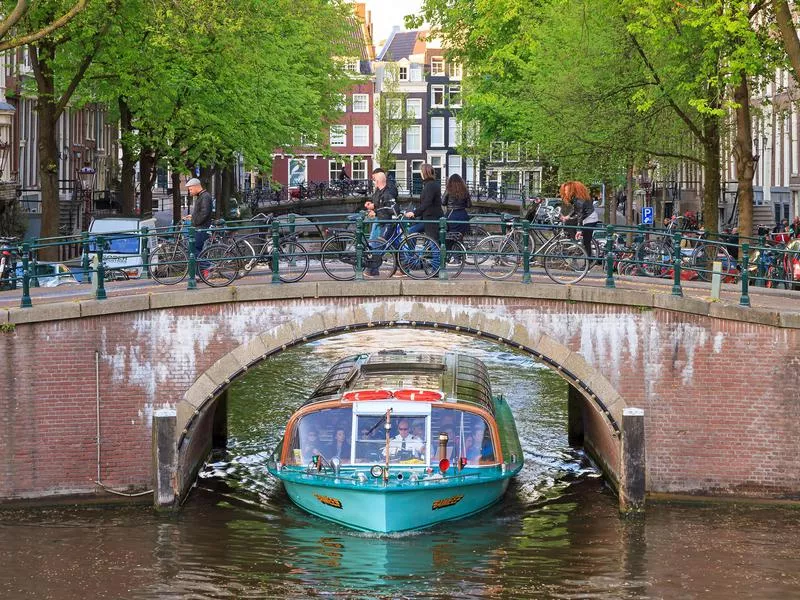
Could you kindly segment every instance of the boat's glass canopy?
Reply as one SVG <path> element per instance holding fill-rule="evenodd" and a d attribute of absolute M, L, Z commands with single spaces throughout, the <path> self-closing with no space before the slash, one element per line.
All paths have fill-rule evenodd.
<path fill-rule="evenodd" d="M 410 352 L 393 350 L 352 356 L 342 360 L 335 364 L 309 398 L 308 403 L 334 398 L 349 390 L 398 389 L 409 388 L 441 391 L 448 400 L 472 403 L 493 413 L 492 394 L 487 369 L 479 359 L 464 354 L 450 353 Z"/>

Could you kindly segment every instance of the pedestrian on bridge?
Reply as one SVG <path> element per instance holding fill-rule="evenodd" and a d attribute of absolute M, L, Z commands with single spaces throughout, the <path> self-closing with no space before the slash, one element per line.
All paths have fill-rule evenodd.
<path fill-rule="evenodd" d="M 592 257 L 592 240 L 594 229 L 598 221 L 594 205 L 591 199 L 589 190 L 579 181 L 569 181 L 562 186 L 560 190 L 563 203 L 572 210 L 568 215 L 560 217 L 564 223 L 579 226 L 582 236 L 582 242 L 587 256 Z"/>
<path fill-rule="evenodd" d="M 442 199 L 442 205 L 447 208 L 448 231 L 460 233 L 464 235 L 469 235 L 469 221 L 470 217 L 467 211 L 472 205 L 471 199 L 466 185 L 461 176 L 457 174 L 453 174 L 449 178 L 446 186 L 445 193 Z"/>
<path fill-rule="evenodd" d="M 187 181 L 185 186 L 189 195 L 194 198 L 192 202 L 192 211 L 189 219 L 192 226 L 197 230 L 195 236 L 195 256 L 199 255 L 209 235 L 207 229 L 210 225 L 212 220 L 212 196 L 203 186 L 200 180 L 196 178 L 192 178 Z"/>

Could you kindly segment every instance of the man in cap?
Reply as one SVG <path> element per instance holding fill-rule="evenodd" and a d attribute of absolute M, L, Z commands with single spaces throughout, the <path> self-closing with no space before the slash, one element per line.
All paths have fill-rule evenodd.
<path fill-rule="evenodd" d="M 200 180 L 196 178 L 191 178 L 186 182 L 185 186 L 189 195 L 193 197 L 191 217 L 191 225 L 197 229 L 195 237 L 195 254 L 198 255 L 202 249 L 208 236 L 208 231 L 199 231 L 202 229 L 206 229 L 210 226 L 212 219 L 212 197 L 210 193 L 204 189 Z"/>

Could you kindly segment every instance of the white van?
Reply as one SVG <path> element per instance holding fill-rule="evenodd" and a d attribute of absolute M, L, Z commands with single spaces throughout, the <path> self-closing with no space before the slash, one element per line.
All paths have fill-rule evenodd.
<path fill-rule="evenodd" d="M 92 219 L 89 229 L 90 242 L 89 249 L 90 260 L 96 255 L 96 245 L 94 241 L 97 237 L 103 236 L 105 243 L 103 258 L 106 269 L 123 269 L 129 277 L 140 277 L 142 269 L 142 254 L 146 238 L 136 234 L 146 227 L 152 232 L 157 227 L 155 218 L 141 219 L 134 217 L 112 217 Z M 155 239 L 155 235 L 151 239 Z"/>

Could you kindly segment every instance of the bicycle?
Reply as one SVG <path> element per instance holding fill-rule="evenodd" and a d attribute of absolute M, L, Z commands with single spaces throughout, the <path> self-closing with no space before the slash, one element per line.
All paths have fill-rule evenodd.
<path fill-rule="evenodd" d="M 234 236 L 231 242 L 208 245 L 199 255 L 198 261 L 208 265 L 207 269 L 202 269 L 199 273 L 200 279 L 212 287 L 223 287 L 231 283 L 234 279 L 244 277 L 259 265 L 265 265 L 272 271 L 274 249 L 272 233 L 267 229 L 238 238 Z M 297 234 L 279 236 L 278 249 L 278 270 L 280 282 L 291 283 L 299 281 L 307 274 L 309 267 L 309 257 L 305 247 L 297 240 Z M 261 213 L 250 220 L 259 223 L 259 229 L 269 227 L 274 219 L 272 214 L 266 215 Z"/>
<path fill-rule="evenodd" d="M 16 289 L 17 285 L 16 268 L 16 258 L 18 251 L 15 243 L 19 241 L 15 238 L 0 238 L 0 290 Z"/>
<path fill-rule="evenodd" d="M 522 253 L 514 238 L 518 231 L 518 218 L 512 215 L 503 214 L 507 233 L 490 235 L 479 242 L 475 249 L 475 263 L 479 272 L 488 279 L 501 280 L 511 277 L 518 269 L 522 262 Z M 577 283 L 587 274 L 591 262 L 582 245 L 569 238 L 562 226 L 553 237 L 548 240 L 535 252 L 531 252 L 531 259 L 535 256 L 540 257 L 546 273 L 550 279 L 556 283 L 565 284 Z"/>
<path fill-rule="evenodd" d="M 355 278 L 358 244 L 362 249 L 362 266 L 369 277 L 384 278 L 393 277 L 399 268 L 401 272 L 414 279 L 429 279 L 439 273 L 440 249 L 436 242 L 421 233 L 406 234 L 404 230 L 409 221 L 402 215 L 395 220 L 388 239 L 381 237 L 370 239 L 366 232 L 367 227 L 355 232 L 339 229 L 330 230 L 332 234 L 321 246 L 321 265 L 327 275 L 338 281 L 348 281 Z"/>

